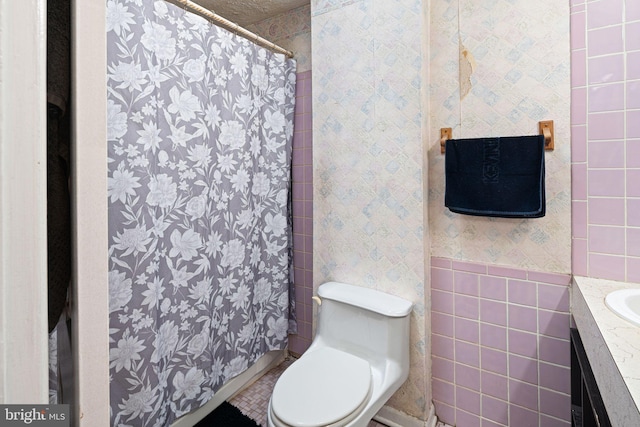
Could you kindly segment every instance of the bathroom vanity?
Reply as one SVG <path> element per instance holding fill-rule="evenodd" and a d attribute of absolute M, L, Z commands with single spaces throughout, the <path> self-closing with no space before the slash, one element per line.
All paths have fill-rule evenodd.
<path fill-rule="evenodd" d="M 640 328 L 617 315 L 605 305 L 605 299 L 608 294 L 619 289 L 638 288 L 640 285 L 592 278 L 574 277 L 571 288 L 571 309 L 575 323 L 576 330 L 572 330 L 572 408 L 574 426 L 607 425 L 608 420 L 613 427 L 640 426 Z"/>

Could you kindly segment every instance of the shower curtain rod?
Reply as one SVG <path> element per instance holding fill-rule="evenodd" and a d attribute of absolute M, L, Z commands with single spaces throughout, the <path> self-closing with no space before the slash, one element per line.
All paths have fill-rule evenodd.
<path fill-rule="evenodd" d="M 189 0 L 166 0 L 172 3 L 181 5 L 198 14 L 215 22 L 226 29 L 236 33 L 253 42 L 278 53 L 282 53 L 288 57 L 293 59 L 293 52 L 287 50 L 271 42 L 227 19 L 217 14 L 213 11 L 205 8 L 198 4 Z"/>

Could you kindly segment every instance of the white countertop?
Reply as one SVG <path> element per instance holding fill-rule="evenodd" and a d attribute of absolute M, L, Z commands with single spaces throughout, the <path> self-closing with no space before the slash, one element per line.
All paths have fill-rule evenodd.
<path fill-rule="evenodd" d="M 621 427 L 640 426 L 640 328 L 618 316 L 605 305 L 605 298 L 608 293 L 619 289 L 640 288 L 640 284 L 581 277 L 574 277 L 571 289 L 571 310 L 584 346 L 612 425 Z"/>

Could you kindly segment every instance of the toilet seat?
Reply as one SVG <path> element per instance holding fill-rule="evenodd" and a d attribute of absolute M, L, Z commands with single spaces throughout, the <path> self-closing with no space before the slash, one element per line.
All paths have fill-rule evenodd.
<path fill-rule="evenodd" d="M 271 400 L 272 413 L 281 423 L 296 427 L 317 427 L 344 424 L 357 415 L 366 405 L 371 395 L 372 382 L 370 365 L 367 361 L 345 352 L 328 347 L 323 347 L 305 355 L 289 367 L 280 377 L 275 385 Z"/>

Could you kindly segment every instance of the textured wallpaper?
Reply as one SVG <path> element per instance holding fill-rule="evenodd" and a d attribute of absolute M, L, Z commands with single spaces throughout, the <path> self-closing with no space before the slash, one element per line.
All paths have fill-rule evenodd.
<path fill-rule="evenodd" d="M 422 52 L 426 31 L 422 2 L 410 0 L 373 0 L 351 1 L 312 1 L 314 178 L 314 284 L 335 280 L 385 291 L 409 299 L 416 304 L 411 321 L 411 369 L 409 379 L 389 403 L 392 407 L 423 420 L 431 404 L 429 361 L 429 338 L 424 326 L 430 322 L 425 309 L 425 265 L 428 261 L 425 236 L 425 183 L 422 136 L 425 112 L 421 96 L 425 74 Z"/>
<path fill-rule="evenodd" d="M 567 273 L 571 271 L 570 130 L 569 114 L 570 100 L 569 7 L 567 1 L 551 0 L 498 0 L 494 1 L 452 0 L 431 2 L 430 85 L 431 120 L 429 161 L 429 216 L 433 255 L 452 259 L 479 262 L 552 272 Z M 525 135 L 537 134 L 539 120 L 553 120 L 555 127 L 555 151 L 546 152 L 546 187 L 547 215 L 540 219 L 494 219 L 454 214 L 444 207 L 444 157 L 439 150 L 440 127 L 452 127 L 454 138 Z"/>
<path fill-rule="evenodd" d="M 284 48 L 292 51 L 297 62 L 297 73 L 308 71 L 311 69 L 311 23 L 310 6 L 306 5 L 295 9 L 286 13 L 267 19 L 247 27 L 251 31 Z"/>

